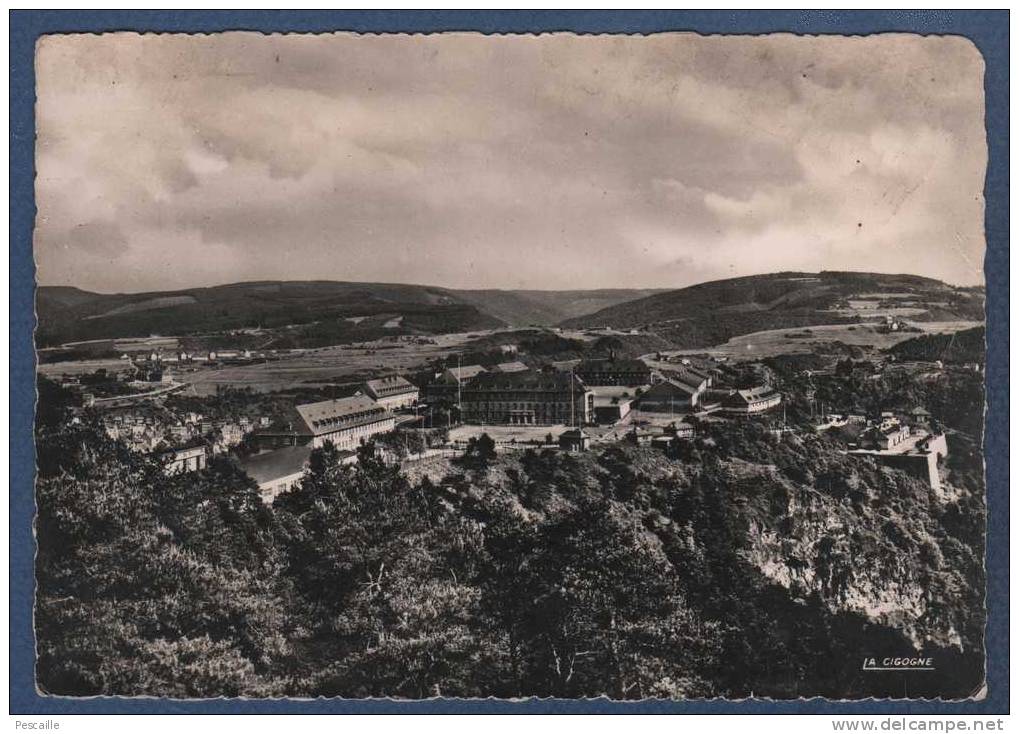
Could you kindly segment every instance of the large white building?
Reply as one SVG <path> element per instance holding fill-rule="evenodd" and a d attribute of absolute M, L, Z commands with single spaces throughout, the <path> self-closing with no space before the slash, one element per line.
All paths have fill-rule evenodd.
<path fill-rule="evenodd" d="M 306 470 L 311 451 L 311 446 L 291 446 L 247 457 L 239 462 L 240 468 L 257 483 L 262 501 L 270 504 L 280 494 L 298 488 Z"/>
<path fill-rule="evenodd" d="M 761 413 L 773 408 L 781 403 L 782 396 L 769 385 L 763 385 L 755 388 L 734 390 L 723 401 L 723 412 L 732 415 L 749 415 Z"/>
<path fill-rule="evenodd" d="M 565 424 L 577 426 L 590 424 L 594 418 L 594 393 L 575 375 L 567 373 L 547 373 L 528 371 L 505 374 L 487 373 L 479 375 L 462 389 L 462 414 L 464 422 L 518 425 L 546 425 Z"/>
<path fill-rule="evenodd" d="M 487 370 L 479 365 L 467 365 L 454 368 L 448 368 L 438 375 L 435 380 L 425 387 L 427 399 L 434 401 L 439 400 L 458 400 L 462 389 L 477 379 L 480 375 L 487 374 Z"/>
<path fill-rule="evenodd" d="M 688 381 L 684 381 L 677 376 L 671 376 L 652 386 L 638 398 L 638 404 L 641 411 L 653 413 L 665 413 L 688 412 L 696 410 L 704 390 L 704 383 L 692 384 Z"/>
<path fill-rule="evenodd" d="M 359 395 L 296 406 L 266 429 L 258 433 L 259 444 L 264 448 L 280 448 L 286 446 L 305 446 L 319 447 L 330 441 L 339 450 L 354 450 L 375 435 L 392 431 L 395 427 L 395 419 L 390 411 L 364 395 Z"/>
<path fill-rule="evenodd" d="M 246 457 L 240 460 L 239 467 L 258 484 L 260 497 L 265 504 L 270 504 L 282 493 L 295 490 L 299 487 L 307 469 L 312 449 L 310 445 L 303 446 L 291 446 Z M 356 454 L 347 450 L 341 454 L 341 463 L 348 464 L 356 462 Z"/>
<path fill-rule="evenodd" d="M 417 402 L 419 397 L 419 391 L 417 387 L 398 374 L 366 381 L 362 387 L 364 393 L 382 407 L 393 410 L 411 406 Z"/>

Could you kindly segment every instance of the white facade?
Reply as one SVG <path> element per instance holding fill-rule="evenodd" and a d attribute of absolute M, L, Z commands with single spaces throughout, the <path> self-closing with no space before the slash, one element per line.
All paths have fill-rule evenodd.
<path fill-rule="evenodd" d="M 334 431 L 317 435 L 313 438 L 312 445 L 317 448 L 323 446 L 326 442 L 330 442 L 339 450 L 354 450 L 364 443 L 374 435 L 390 432 L 395 429 L 395 420 L 393 416 L 387 415 L 379 420 L 369 423 L 340 428 Z"/>

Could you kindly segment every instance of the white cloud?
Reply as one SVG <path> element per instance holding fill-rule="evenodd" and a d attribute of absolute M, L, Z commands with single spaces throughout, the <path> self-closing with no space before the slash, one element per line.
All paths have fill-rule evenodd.
<path fill-rule="evenodd" d="M 844 268 L 909 271 L 963 283 L 982 282 L 982 185 L 986 156 L 982 107 L 982 61 L 965 39 L 882 35 L 862 38 L 649 36 L 615 37 L 355 36 L 165 35 L 48 36 L 38 54 L 37 258 L 40 281 L 107 290 L 171 288 L 257 278 L 331 278 L 402 281 L 481 287 L 681 286 L 704 279 L 777 269 Z"/>

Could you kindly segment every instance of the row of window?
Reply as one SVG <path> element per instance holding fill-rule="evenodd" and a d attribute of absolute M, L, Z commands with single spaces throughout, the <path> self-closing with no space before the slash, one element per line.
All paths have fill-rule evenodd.
<path fill-rule="evenodd" d="M 483 410 L 516 410 L 553 411 L 567 411 L 571 408 L 569 403 L 520 402 L 512 402 L 508 403 L 500 402 L 480 402 L 471 404 L 467 407 Z M 583 402 L 578 402 L 575 407 L 580 410 L 583 406 Z"/>
<path fill-rule="evenodd" d="M 401 394 L 414 395 L 418 393 L 417 388 L 394 386 L 394 387 L 375 388 L 374 392 L 381 397 L 390 397 Z"/>
<path fill-rule="evenodd" d="M 386 432 L 393 429 L 393 419 L 389 419 L 346 429 L 316 436 L 315 443 L 318 446 L 329 440 L 339 448 L 355 445 L 362 441 L 364 437 Z"/>
<path fill-rule="evenodd" d="M 339 425 L 345 425 L 355 423 L 360 420 L 376 418 L 382 411 L 382 409 L 375 409 L 343 416 L 336 416 L 312 421 L 313 427 L 319 427 Z"/>

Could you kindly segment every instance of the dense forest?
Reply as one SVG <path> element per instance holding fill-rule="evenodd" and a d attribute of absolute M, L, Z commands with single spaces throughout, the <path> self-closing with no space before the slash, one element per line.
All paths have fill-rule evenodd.
<path fill-rule="evenodd" d="M 299 347 L 310 348 L 403 334 L 434 334 L 495 328 L 507 325 L 552 325 L 564 319 L 657 292 L 649 289 L 613 289 L 578 291 L 460 291 L 423 285 L 321 281 L 264 281 L 151 293 L 101 294 L 70 287 L 42 286 L 37 290 L 38 344 L 45 346 L 75 341 L 147 336 L 154 334 L 185 336 L 216 332 L 220 346 L 226 331 L 256 328 L 273 331 L 279 340 L 273 348 Z M 250 341 L 233 346 L 257 346 Z M 265 342 L 264 332 L 257 342 Z"/>
<path fill-rule="evenodd" d="M 608 696 L 617 698 L 730 696 L 969 696 L 983 681 L 983 500 L 980 484 L 948 501 L 904 474 L 843 456 L 825 436 L 777 434 L 758 423 L 703 425 L 683 455 L 667 459 L 650 449 L 618 446 L 578 455 L 529 450 L 496 455 L 488 441 L 475 442 L 437 478 L 384 465 L 365 449 L 356 468 L 342 467 L 330 447 L 316 451 L 302 486 L 265 507 L 252 482 L 227 459 L 216 459 L 204 473 L 166 477 L 158 465 L 108 439 L 87 414 L 81 424 L 69 422 L 67 396 L 50 384 L 38 412 L 37 682 L 48 693 L 70 695 L 430 697 Z M 937 676 L 860 672 L 863 656 L 906 655 L 919 647 L 936 659 Z"/>
<path fill-rule="evenodd" d="M 39 324 L 36 338 L 38 345 L 49 346 L 75 341 L 147 336 L 156 334 L 180 336 L 243 329 L 271 329 L 299 346 L 312 347 L 407 333 L 442 333 L 500 327 L 504 323 L 458 298 L 453 291 L 416 285 L 319 281 L 266 281 L 162 292 L 126 294 L 99 294 L 66 287 L 39 287 L 36 302 Z M 276 348 L 292 345 L 281 342 Z"/>
<path fill-rule="evenodd" d="M 986 350 L 985 327 L 981 326 L 949 334 L 927 334 L 901 342 L 886 351 L 901 360 L 918 360 L 929 361 L 940 360 L 947 363 L 972 362 L 983 364 Z"/>

